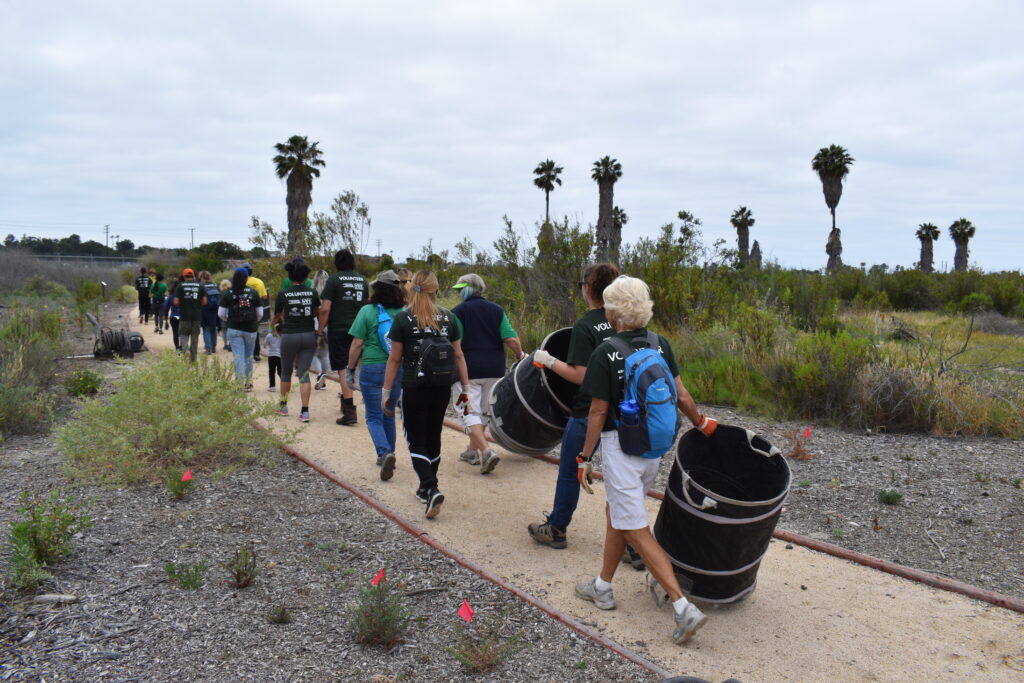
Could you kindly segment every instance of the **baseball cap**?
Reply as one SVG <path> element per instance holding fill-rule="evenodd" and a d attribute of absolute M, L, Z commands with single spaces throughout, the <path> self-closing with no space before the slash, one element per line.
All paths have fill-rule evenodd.
<path fill-rule="evenodd" d="M 467 286 L 469 286 L 469 282 L 459 282 L 453 286 L 452 289 L 461 289 Z"/>
<path fill-rule="evenodd" d="M 397 274 L 393 270 L 389 269 L 379 273 L 374 281 L 374 284 L 379 283 L 389 284 L 395 286 L 400 286 L 400 280 Z"/>
<path fill-rule="evenodd" d="M 190 276 L 194 277 L 195 275 L 195 271 L 189 268 L 185 268 L 183 272 L 183 276 L 186 277 Z"/>

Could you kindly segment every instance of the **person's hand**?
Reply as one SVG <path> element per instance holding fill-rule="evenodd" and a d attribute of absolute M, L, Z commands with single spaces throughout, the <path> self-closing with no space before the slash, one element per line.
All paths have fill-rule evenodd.
<path fill-rule="evenodd" d="M 381 400 L 381 410 L 386 417 L 392 417 L 394 413 L 394 405 L 391 399 L 391 390 L 386 389 L 382 391 Z"/>
<path fill-rule="evenodd" d="M 456 412 L 461 410 L 464 417 L 469 414 L 469 398 L 468 394 L 469 390 L 469 386 L 464 384 L 461 388 L 461 392 L 455 403 Z"/>
<path fill-rule="evenodd" d="M 353 390 L 357 388 L 354 369 L 346 368 L 345 371 L 345 381 L 349 388 Z"/>
<path fill-rule="evenodd" d="M 533 363 L 536 367 L 544 367 L 550 370 L 557 359 L 544 349 L 539 349 L 534 352 Z"/>
<path fill-rule="evenodd" d="M 711 436 L 717 428 L 718 424 L 716 420 L 705 415 L 701 414 L 698 422 L 695 426 L 699 431 L 707 437 Z"/>
<path fill-rule="evenodd" d="M 576 459 L 578 466 L 577 477 L 580 485 L 583 490 L 592 495 L 594 493 L 590 485 L 593 484 L 594 479 L 593 475 L 592 458 L 583 456 L 581 452 Z"/>

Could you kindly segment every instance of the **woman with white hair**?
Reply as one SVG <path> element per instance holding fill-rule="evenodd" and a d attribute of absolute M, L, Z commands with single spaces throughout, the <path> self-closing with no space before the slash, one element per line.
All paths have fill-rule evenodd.
<path fill-rule="evenodd" d="M 646 330 L 652 315 L 653 305 L 647 285 L 636 277 L 620 276 L 603 293 L 606 316 L 617 333 L 596 347 L 589 361 L 580 392 L 591 397 L 587 434 L 578 462 L 589 476 L 590 459 L 600 440 L 606 499 L 606 532 L 601 573 L 591 581 L 575 586 L 576 597 L 593 602 L 599 609 L 615 609 L 611 583 L 627 542 L 639 553 L 650 573 L 648 584 L 653 593 L 655 581 L 667 592 L 673 604 L 675 626 L 672 639 L 677 643 L 687 642 L 706 621 L 706 616 L 683 596 L 669 559 L 650 531 L 644 498 L 654 483 L 663 452 L 649 450 L 639 455 L 628 455 L 620 442 L 622 407 L 636 415 L 636 407 L 624 404 L 627 358 L 638 352 L 647 357 L 644 367 L 655 366 L 652 370 L 643 370 L 642 380 L 661 376 L 666 399 L 674 399 L 677 408 L 707 437 L 718 427 L 716 421 L 703 415 L 681 381 L 672 349 L 665 338 Z M 678 428 L 678 414 L 671 412 L 675 419 L 670 426 L 671 436 Z M 646 349 L 656 349 L 660 354 L 645 353 Z"/>

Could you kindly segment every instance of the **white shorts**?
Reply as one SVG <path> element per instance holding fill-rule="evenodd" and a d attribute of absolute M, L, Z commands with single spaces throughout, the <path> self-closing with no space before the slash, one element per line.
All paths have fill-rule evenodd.
<path fill-rule="evenodd" d="M 469 412 L 465 415 L 457 408 L 456 412 L 467 429 L 472 426 L 485 425 L 485 417 L 489 412 L 489 406 L 485 402 L 489 399 L 491 388 L 501 378 L 482 378 L 469 380 Z M 453 409 L 461 393 L 461 383 L 452 384 L 452 403 Z"/>
<path fill-rule="evenodd" d="M 625 531 L 647 528 L 649 524 L 645 500 L 647 492 L 653 487 L 661 458 L 650 459 L 624 454 L 619 445 L 618 431 L 601 432 L 602 473 L 604 477 L 606 498 L 609 508 L 612 528 Z"/>

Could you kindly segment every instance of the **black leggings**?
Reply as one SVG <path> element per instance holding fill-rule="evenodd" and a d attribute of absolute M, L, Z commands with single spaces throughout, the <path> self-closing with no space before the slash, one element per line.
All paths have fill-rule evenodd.
<path fill-rule="evenodd" d="M 149 323 L 150 307 L 150 296 L 148 292 L 138 291 L 138 299 L 139 315 L 144 318 L 144 323 Z"/>
<path fill-rule="evenodd" d="M 180 318 L 171 317 L 170 320 L 171 330 L 172 328 L 173 340 L 174 346 L 176 350 L 180 350 L 179 327 Z"/>
<path fill-rule="evenodd" d="M 275 375 L 280 378 L 281 374 L 281 360 L 280 356 L 267 356 L 268 365 L 269 387 L 275 387 Z"/>
<path fill-rule="evenodd" d="M 437 486 L 437 472 L 439 467 L 441 451 L 441 435 L 444 418 L 450 398 L 450 387 L 425 387 L 403 388 L 401 401 L 403 421 L 403 429 L 408 445 L 413 466 L 419 478 L 421 488 L 428 489 Z"/>
<path fill-rule="evenodd" d="M 291 383 L 293 367 L 301 384 L 309 383 L 308 371 L 316 349 L 316 336 L 314 332 L 286 333 L 281 335 L 281 381 Z"/>

